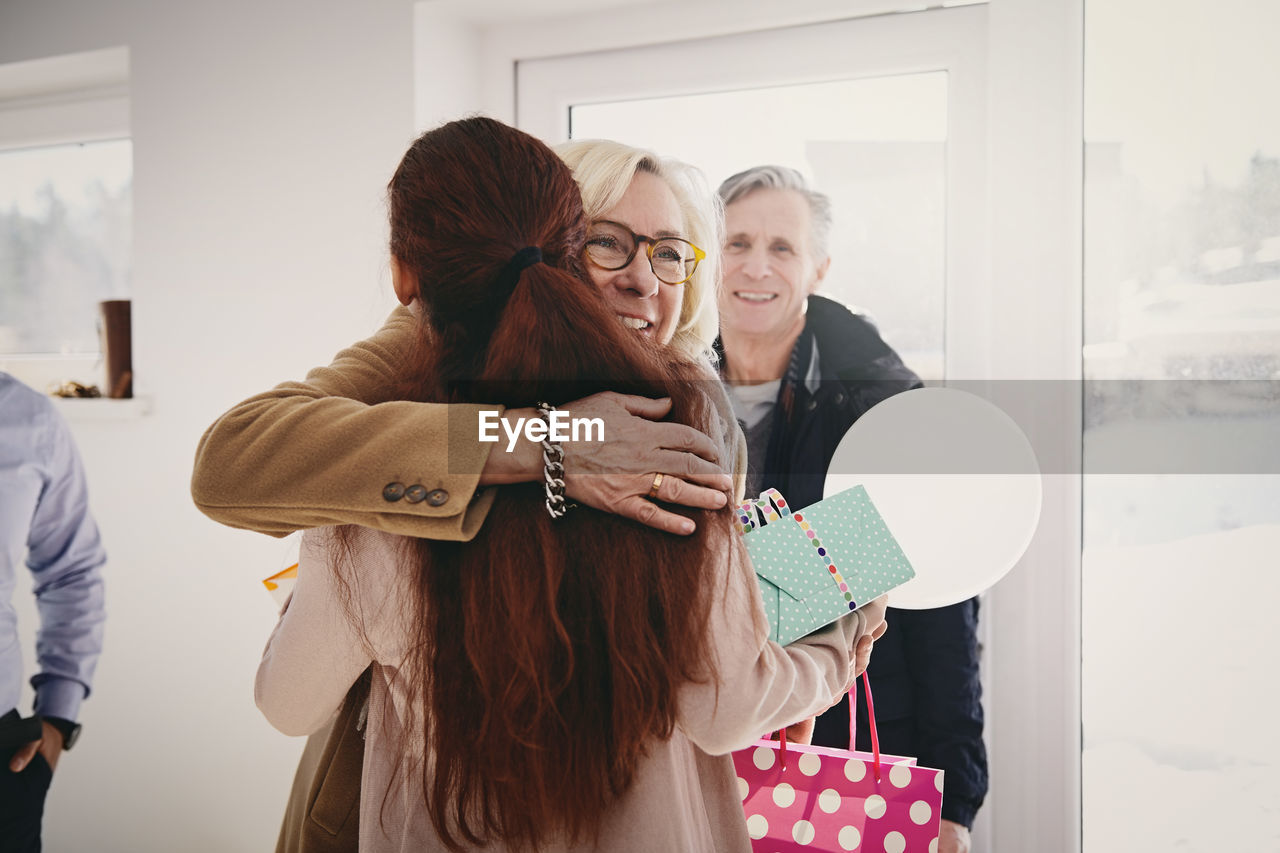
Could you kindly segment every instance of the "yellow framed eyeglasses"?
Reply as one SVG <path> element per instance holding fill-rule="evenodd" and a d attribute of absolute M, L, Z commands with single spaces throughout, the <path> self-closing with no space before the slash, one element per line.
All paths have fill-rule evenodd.
<path fill-rule="evenodd" d="M 603 269 L 613 271 L 624 268 L 632 262 L 642 242 L 646 244 L 646 253 L 651 269 L 658 280 L 666 284 L 677 285 L 687 282 L 693 275 L 700 261 L 706 258 L 706 252 L 684 238 L 671 236 L 658 238 L 637 234 L 624 224 L 601 219 L 589 227 L 585 250 L 587 260 Z"/>

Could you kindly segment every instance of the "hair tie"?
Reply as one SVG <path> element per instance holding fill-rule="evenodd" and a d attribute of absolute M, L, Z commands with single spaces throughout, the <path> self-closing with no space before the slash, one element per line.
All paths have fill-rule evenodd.
<path fill-rule="evenodd" d="M 506 293 L 513 290 L 523 270 L 532 265 L 542 262 L 542 253 L 540 247 L 530 246 L 517 251 L 499 274 L 497 278 L 497 285 L 500 291 Z"/>

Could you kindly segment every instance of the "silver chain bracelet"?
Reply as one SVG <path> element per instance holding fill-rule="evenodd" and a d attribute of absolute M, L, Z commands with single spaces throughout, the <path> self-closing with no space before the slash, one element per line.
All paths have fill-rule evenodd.
<path fill-rule="evenodd" d="M 577 504 L 565 500 L 565 485 L 564 452 L 561 444 L 550 440 L 551 426 L 550 413 L 556 411 L 556 407 L 540 400 L 536 405 L 541 419 L 548 427 L 548 437 L 541 440 L 542 454 L 544 465 L 544 487 L 546 495 L 546 509 L 554 520 L 562 517 Z"/>

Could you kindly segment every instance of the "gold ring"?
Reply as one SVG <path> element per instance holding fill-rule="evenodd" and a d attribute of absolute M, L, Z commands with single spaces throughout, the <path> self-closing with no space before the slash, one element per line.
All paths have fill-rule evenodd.
<path fill-rule="evenodd" d="M 648 493 L 648 499 L 654 499 L 657 497 L 658 491 L 663 481 L 664 477 L 664 473 L 656 473 L 653 483 Z"/>

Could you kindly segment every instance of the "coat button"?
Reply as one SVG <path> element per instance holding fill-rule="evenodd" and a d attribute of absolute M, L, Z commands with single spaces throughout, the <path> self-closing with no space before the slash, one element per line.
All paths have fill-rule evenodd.
<path fill-rule="evenodd" d="M 811 399 L 807 405 L 807 410 L 812 411 L 816 409 L 818 405 L 818 401 L 815 399 Z"/>
<path fill-rule="evenodd" d="M 430 506 L 437 507 L 444 505 L 449 499 L 449 494 L 446 490 L 440 489 L 435 489 L 426 494 L 426 499 Z"/>
<path fill-rule="evenodd" d="M 415 504 L 421 502 L 427 495 L 427 491 L 425 487 L 419 484 L 416 484 L 408 487 L 405 491 L 405 501 Z"/>
<path fill-rule="evenodd" d="M 843 393 L 837 393 L 834 399 L 834 403 L 837 405 L 843 404 L 845 397 Z"/>
<path fill-rule="evenodd" d="M 382 494 L 383 498 L 388 502 L 394 502 L 399 500 L 405 495 L 406 489 L 403 483 L 393 482 L 385 485 Z"/>

